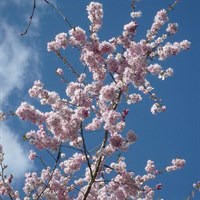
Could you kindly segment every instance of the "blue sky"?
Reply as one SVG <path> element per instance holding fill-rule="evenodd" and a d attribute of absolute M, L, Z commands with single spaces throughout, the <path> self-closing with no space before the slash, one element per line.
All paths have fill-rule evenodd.
<path fill-rule="evenodd" d="M 174 76 L 162 82 L 155 77 L 150 78 L 155 89 L 156 94 L 163 99 L 164 104 L 167 106 L 167 111 L 155 116 L 151 114 L 150 110 L 152 103 L 147 97 L 143 96 L 143 101 L 135 105 L 131 108 L 127 120 L 127 129 L 134 129 L 140 139 L 132 146 L 126 154 L 127 158 L 128 168 L 138 174 L 143 174 L 147 159 L 154 160 L 157 167 L 161 169 L 170 164 L 172 159 L 178 157 L 186 159 L 186 165 L 183 170 L 161 175 L 155 183 L 163 182 L 164 188 L 160 192 L 159 190 L 156 197 L 162 197 L 169 200 L 184 199 L 192 189 L 192 184 L 200 179 L 200 160 L 199 156 L 200 150 L 200 120 L 199 116 L 200 108 L 200 80 L 199 78 L 200 70 L 198 62 L 200 49 L 199 38 L 200 33 L 199 20 L 200 0 L 181 0 L 175 9 L 169 14 L 170 22 L 177 22 L 179 25 L 179 31 L 170 41 L 172 42 L 187 39 L 192 43 L 191 49 L 182 53 L 163 62 L 163 67 L 172 67 L 174 70 Z M 41 0 L 38 3 L 35 15 L 28 34 L 23 37 L 19 36 L 19 33 L 26 29 L 27 20 L 30 15 L 32 7 L 32 1 L 20 0 L 1 0 L 0 7 L 0 108 L 7 111 L 14 110 L 23 101 L 36 102 L 28 98 L 27 91 L 32 85 L 34 80 L 41 79 L 48 90 L 55 90 L 64 96 L 64 92 L 65 86 L 60 82 L 59 78 L 54 74 L 57 67 L 63 67 L 63 63 L 58 60 L 54 54 L 46 51 L 46 43 L 54 39 L 55 35 L 60 32 L 66 32 L 70 29 L 65 22 L 48 6 Z M 32 128 L 29 123 L 21 123 L 14 119 L 10 119 L 1 125 L 0 130 L 1 137 L 0 141 L 3 145 L 6 152 L 5 156 L 11 172 L 15 175 L 19 184 L 24 172 L 37 167 L 37 163 L 33 164 L 26 160 L 29 147 L 23 143 L 21 137 L 24 133 Z M 106 40 L 112 37 L 120 35 L 124 24 L 130 21 L 130 0 L 101 0 L 104 8 L 104 17 L 103 26 L 99 34 L 101 40 Z M 138 41 L 145 37 L 146 31 L 151 26 L 154 16 L 159 9 L 166 8 L 173 1 L 167 0 L 162 1 L 156 0 L 141 0 L 137 5 L 137 10 L 141 10 L 143 13 L 142 17 L 137 21 L 139 25 L 136 38 Z M 78 25 L 88 31 L 89 22 L 85 8 L 90 1 L 72 0 L 66 1 L 57 1 L 57 5 L 63 12 L 74 26 Z M 70 60 L 75 66 L 81 66 L 78 59 L 76 51 L 67 51 Z M 12 164 L 15 158 L 15 165 Z M 200 193 L 196 198 L 200 198 Z"/>

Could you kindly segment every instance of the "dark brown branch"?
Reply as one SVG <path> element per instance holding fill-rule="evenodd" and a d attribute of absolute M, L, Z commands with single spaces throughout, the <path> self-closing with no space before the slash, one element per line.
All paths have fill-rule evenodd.
<path fill-rule="evenodd" d="M 61 151 L 61 145 L 63 144 L 60 144 L 57 156 L 56 161 L 51 174 L 50 177 L 45 186 L 41 192 L 37 197 L 37 200 L 41 199 L 40 198 L 48 187 L 51 180 L 53 176 L 55 170 L 59 162 Z"/>
<path fill-rule="evenodd" d="M 72 25 L 69 21 L 63 14 L 60 10 L 47 0 L 44 0 L 48 5 L 52 7 L 52 9 L 54 9 L 64 20 L 69 26 L 69 27 L 74 29 L 74 25 L 73 27 Z"/>
<path fill-rule="evenodd" d="M 179 1 L 180 0 L 176 0 L 172 5 L 171 4 L 167 10 L 167 14 L 174 9 L 174 8 Z"/>
<path fill-rule="evenodd" d="M 42 159 L 41 157 L 37 156 L 36 157 L 39 161 L 40 159 L 40 161 L 44 167 L 44 168 L 48 168 L 47 167 L 45 163 Z"/>
<path fill-rule="evenodd" d="M 83 142 L 83 146 L 84 152 L 86 158 L 87 164 L 89 168 L 91 177 L 93 178 L 93 175 L 90 162 L 88 156 L 87 152 L 88 152 L 86 147 L 85 140 L 83 133 L 83 129 L 82 124 L 81 122 L 81 137 Z"/>
<path fill-rule="evenodd" d="M 101 164 L 104 158 L 103 154 L 102 156 L 101 154 L 96 164 L 95 170 L 93 176 L 88 184 L 88 186 L 84 195 L 83 200 L 86 200 L 89 194 L 93 184 L 94 183 L 99 171 L 100 167 Z M 109 131 L 108 133 L 107 129 L 105 132 L 104 139 L 103 139 L 101 147 L 99 151 L 101 153 L 104 148 L 105 148 L 108 138 Z M 114 104 L 112 109 L 115 110 L 116 110 L 119 104 L 120 99 L 122 94 L 122 91 L 120 91 L 116 99 L 116 103 Z"/>
<path fill-rule="evenodd" d="M 68 61 L 65 57 L 63 57 L 59 51 L 56 51 L 56 55 L 62 60 L 65 65 L 67 65 L 67 66 L 73 73 L 78 79 L 80 75 L 75 71 L 73 67 Z"/>
<path fill-rule="evenodd" d="M 27 27 L 24 32 L 20 33 L 21 36 L 25 35 L 25 33 L 26 35 L 28 31 L 32 22 L 33 17 L 35 12 L 36 6 L 36 0 L 33 0 L 33 6 L 31 16 L 29 18 L 29 22 L 27 26 Z"/>

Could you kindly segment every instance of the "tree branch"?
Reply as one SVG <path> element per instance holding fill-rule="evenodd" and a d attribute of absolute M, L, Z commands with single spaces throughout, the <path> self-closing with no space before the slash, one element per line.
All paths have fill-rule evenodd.
<path fill-rule="evenodd" d="M 74 29 L 74 27 L 69 21 L 63 14 L 60 10 L 61 9 L 59 9 L 47 0 L 44 0 L 47 4 L 53 8 L 64 20 L 69 26 L 69 27 Z"/>
<path fill-rule="evenodd" d="M 24 32 L 20 33 L 21 36 L 25 35 L 25 33 L 26 35 L 28 31 L 32 22 L 33 17 L 35 12 L 36 6 L 36 0 L 33 0 L 33 4 L 31 16 L 29 17 L 29 21 L 27 27 Z"/>

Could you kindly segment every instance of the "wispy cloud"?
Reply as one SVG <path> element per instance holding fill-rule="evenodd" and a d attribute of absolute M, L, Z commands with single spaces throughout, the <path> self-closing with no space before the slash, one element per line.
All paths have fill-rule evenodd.
<path fill-rule="evenodd" d="M 27 159 L 28 157 L 28 153 L 25 147 L 20 143 L 20 139 L 16 134 L 16 132 L 13 132 L 6 124 L 0 123 L 0 142 L 3 146 L 3 150 L 5 154 L 4 156 L 5 160 L 4 159 L 4 164 L 8 165 L 8 169 L 7 167 L 6 172 L 8 174 L 13 174 L 14 176 L 14 180 L 18 180 L 24 177 L 24 173 L 29 169 L 33 168 L 32 162 Z"/>
<path fill-rule="evenodd" d="M 24 85 L 25 87 L 27 83 L 33 82 L 35 76 L 39 77 L 38 69 L 36 67 L 39 63 L 38 51 L 34 46 L 33 48 L 22 39 L 19 35 L 20 32 L 17 26 L 10 23 L 5 19 L 0 22 L 0 88 L 0 110 L 6 109 L 10 107 L 13 109 L 13 94 L 16 94 L 14 101 L 21 101 L 16 97 L 20 93 L 22 97 Z M 25 172 L 31 169 L 32 164 L 27 158 L 28 150 L 20 141 L 22 140 L 16 135 L 18 131 L 13 128 L 9 127 L 7 123 L 1 122 L 0 125 L 0 144 L 3 144 L 5 162 L 8 166 L 7 172 L 13 174 L 15 178 L 19 179 L 23 177 Z M 33 21 L 34 32 L 37 32 L 38 20 Z M 0 14 L 1 20 L 4 17 Z M 35 40 L 32 38 L 32 42 Z M 29 38 L 34 36 L 29 36 Z"/>
<path fill-rule="evenodd" d="M 16 89 L 22 89 L 29 74 L 31 75 L 31 72 L 34 71 L 32 66 L 37 59 L 37 53 L 32 50 L 27 46 L 20 41 L 20 39 L 16 32 L 16 29 L 15 29 L 4 22 L 5 23 L 1 23 L 0 32 L 1 32 L 0 37 L 0 53 L 1 51 L 0 58 L 0 80 L 1 84 L 0 89 L 0 108 L 7 101 L 10 94 Z"/>

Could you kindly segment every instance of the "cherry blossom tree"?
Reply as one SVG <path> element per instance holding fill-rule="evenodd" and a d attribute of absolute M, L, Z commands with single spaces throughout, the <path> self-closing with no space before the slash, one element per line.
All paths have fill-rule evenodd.
<path fill-rule="evenodd" d="M 128 170 L 124 155 L 119 157 L 114 161 L 110 159 L 120 152 L 128 151 L 129 146 L 136 142 L 137 136 L 133 130 L 123 131 L 127 125 L 126 119 L 129 113 L 129 108 L 149 96 L 152 102 L 151 111 L 153 115 L 165 111 L 166 107 L 156 95 L 149 79 L 151 75 L 156 76 L 162 81 L 173 75 L 173 68 L 163 68 L 159 63 L 170 57 L 190 48 L 190 43 L 187 39 L 180 42 L 169 43 L 169 39 L 178 31 L 178 23 L 169 23 L 169 14 L 179 1 L 174 2 L 169 8 L 158 11 L 151 26 L 144 39 L 136 42 L 135 37 L 138 25 L 137 18 L 141 17 L 142 12 L 135 9 L 135 1 L 132 1 L 130 17 L 130 22 L 124 25 L 121 35 L 102 42 L 98 35 L 103 19 L 103 5 L 97 2 L 91 2 L 86 9 L 90 23 L 89 34 L 79 26 L 73 26 L 64 15 L 49 2 L 44 0 L 60 14 L 68 24 L 70 29 L 67 33 L 63 32 L 56 35 L 54 39 L 47 44 L 47 50 L 57 56 L 66 65 L 67 69 L 58 68 L 56 72 L 66 87 L 66 97 L 62 98 L 57 92 L 47 90 L 42 81 L 36 80 L 28 92 L 30 97 L 39 99 L 41 105 L 47 109 L 43 112 L 27 102 L 23 102 L 12 114 L 22 120 L 30 121 L 37 129 L 31 130 L 24 135 L 24 140 L 30 143 L 31 148 L 29 156 L 30 160 L 38 159 L 44 167 L 38 172 L 26 172 L 23 190 L 25 194 L 21 194 L 12 187 L 13 175 L 6 175 L 4 170 L 8 167 L 4 163 L 4 155 L 2 146 L 0 146 L 0 163 L 1 167 L 0 180 L 0 194 L 11 199 L 21 199 L 28 200 L 33 199 L 62 200 L 75 199 L 79 200 L 130 199 L 153 199 L 156 191 L 162 189 L 162 182 L 150 187 L 148 181 L 154 179 L 159 175 L 180 169 L 185 165 L 186 161 L 180 158 L 173 158 L 171 164 L 160 170 L 156 168 L 154 161 L 148 159 L 145 168 L 146 174 L 138 175 Z M 72 65 L 64 55 L 65 49 L 71 47 L 78 50 L 83 73 Z M 89 147 L 87 142 L 91 133 L 95 135 L 100 130 L 102 138 L 94 148 Z M 40 156 L 40 152 L 46 152 L 52 161 L 50 165 L 46 164 L 45 160 Z M 189 200 L 196 192 L 200 190 L 200 182 L 193 184 L 194 189 L 189 196 Z M 33 11 L 27 29 L 22 35 L 27 34 L 34 14 L 36 0 L 34 2 Z M 159 36 L 159 30 L 166 26 L 166 32 Z M 69 70 L 73 76 L 73 81 L 68 80 Z M 7 114 L 1 112 L 0 117 L 3 121 Z M 69 156 L 69 148 L 72 155 Z"/>

